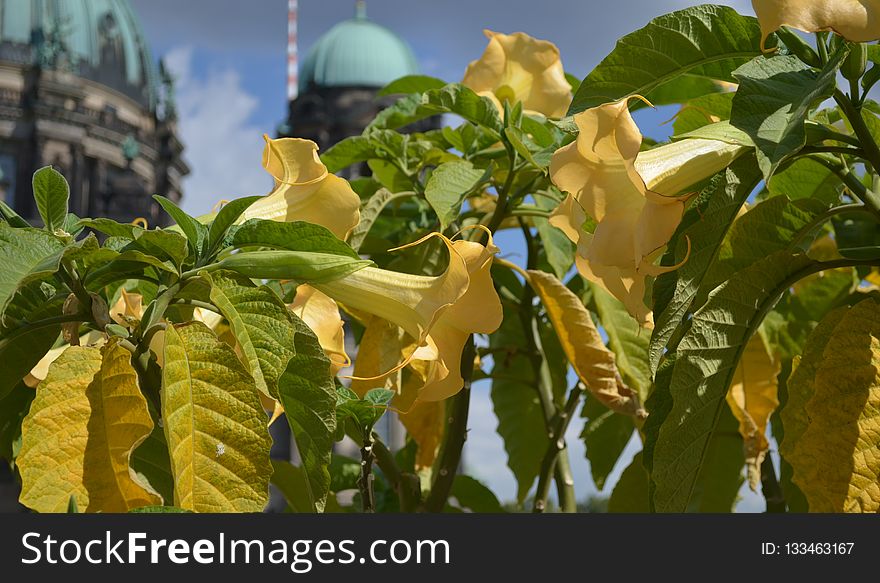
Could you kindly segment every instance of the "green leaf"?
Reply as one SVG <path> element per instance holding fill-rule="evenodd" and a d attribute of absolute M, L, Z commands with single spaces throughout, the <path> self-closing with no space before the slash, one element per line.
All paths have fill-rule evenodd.
<path fill-rule="evenodd" d="M 339 427 L 345 419 L 351 419 L 357 426 L 362 438 L 368 436 L 376 422 L 383 416 L 395 394 L 392 390 L 381 388 L 372 389 L 366 393 L 363 399 L 347 387 L 338 387 L 336 408 Z"/>
<path fill-rule="evenodd" d="M 880 384 L 877 373 L 880 354 L 876 339 L 880 336 L 880 305 L 875 298 L 869 298 L 850 308 L 834 312 L 811 335 L 808 346 L 789 383 L 790 399 L 783 414 L 786 431 L 784 449 L 794 471 L 793 480 L 805 495 L 811 512 L 854 512 L 875 513 L 880 511 L 880 491 L 877 480 L 880 470 L 877 436 L 880 429 Z"/>
<path fill-rule="evenodd" d="M 498 420 L 497 433 L 502 437 L 508 458 L 507 463 L 517 481 L 517 501 L 522 505 L 534 483 L 549 442 L 547 435 L 545 420 L 536 389 L 537 380 L 528 357 L 524 353 L 524 340 L 518 315 L 513 309 L 506 307 L 502 324 L 498 331 L 490 336 L 490 347 L 511 350 L 507 355 L 503 352 L 495 353 L 493 361 L 491 397 L 495 414 Z"/>
<path fill-rule="evenodd" d="M 207 240 L 207 247 L 208 255 L 212 255 L 219 251 L 230 228 L 249 207 L 263 196 L 253 196 L 237 199 L 232 201 L 222 207 L 210 225 Z"/>
<path fill-rule="evenodd" d="M 4 266 L 0 272 L 0 315 L 2 315 L 16 290 L 30 282 L 45 278 L 57 272 L 64 246 L 53 235 L 34 228 L 13 228 L 7 223 L 0 223 L 0 265 Z"/>
<path fill-rule="evenodd" d="M 0 199 L 0 219 L 8 223 L 15 228 L 25 228 L 32 226 L 26 221 L 5 202 Z"/>
<path fill-rule="evenodd" d="M 210 299 L 229 323 L 258 389 L 268 397 L 278 398 L 278 380 L 294 354 L 294 340 L 296 333 L 293 314 L 275 293 L 266 286 L 256 286 L 247 278 L 232 272 L 221 271 L 210 274 L 206 273 L 201 274 L 210 286 Z"/>
<path fill-rule="evenodd" d="M 260 403 L 255 383 L 231 347 L 217 339 L 213 332 L 199 321 L 181 325 L 171 325 L 165 330 L 164 365 L 162 388 L 162 416 L 174 480 L 174 505 L 198 512 L 261 512 L 268 501 L 268 485 L 272 470 L 269 458 L 271 440 L 267 428 L 267 417 Z"/>
<path fill-rule="evenodd" d="M 37 394 L 35 390 L 19 382 L 8 392 L 0 398 L 0 458 L 9 462 L 14 461 L 16 443 L 20 439 L 22 421 L 28 413 L 32 402 Z"/>
<path fill-rule="evenodd" d="M 348 240 L 350 246 L 356 251 L 360 248 L 364 240 L 375 222 L 386 206 L 395 199 L 400 197 L 401 195 L 393 193 L 385 188 L 379 188 L 362 206 L 360 212 L 360 221 L 351 233 Z"/>
<path fill-rule="evenodd" d="M 759 57 L 737 69 L 734 74 L 740 84 L 733 101 L 731 124 L 749 135 L 757 147 L 759 165 L 765 178 L 769 179 L 784 160 L 801 149 L 806 143 L 806 133 L 805 124 L 809 110 L 815 105 L 831 96 L 836 86 L 836 74 L 848 51 L 840 50 L 819 73 L 793 56 Z"/>
<path fill-rule="evenodd" d="M 280 222 L 257 219 L 251 219 L 240 226 L 233 235 L 232 246 L 239 247 L 259 246 L 291 251 L 312 252 L 317 252 L 359 259 L 359 255 L 348 245 L 332 234 L 329 230 L 322 226 L 302 221 Z"/>
<path fill-rule="evenodd" d="M 430 116 L 431 112 L 427 111 L 422 107 L 423 103 L 423 95 L 420 93 L 413 93 L 399 98 L 395 103 L 379 112 L 366 128 L 367 132 L 377 129 L 395 129 L 403 127 Z"/>
<path fill-rule="evenodd" d="M 448 84 L 444 81 L 434 77 L 422 75 L 407 75 L 394 80 L 379 91 L 376 96 L 382 96 L 399 94 L 423 93 L 426 91 L 434 89 L 440 89 Z"/>
<path fill-rule="evenodd" d="M 669 414 L 663 419 L 653 456 L 654 505 L 658 511 L 681 512 L 688 508 L 701 470 L 706 462 L 708 446 L 715 431 L 721 409 L 725 406 L 725 396 L 745 346 L 765 315 L 785 290 L 800 279 L 826 268 L 830 264 L 816 262 L 801 254 L 793 255 L 787 251 L 779 251 L 739 272 L 712 292 L 706 304 L 694 313 L 691 326 L 679 344 L 670 390 L 673 404 Z"/>
<path fill-rule="evenodd" d="M 582 410 L 581 417 L 588 419 L 580 436 L 586 447 L 586 456 L 590 463 L 591 475 L 598 490 L 604 489 L 607 477 L 613 469 L 624 450 L 632 435 L 634 428 L 631 418 L 624 415 L 613 412 L 594 398 L 588 396 Z"/>
<path fill-rule="evenodd" d="M 286 461 L 280 460 L 272 460 L 273 473 L 270 481 L 284 496 L 291 508 L 298 513 L 315 513 L 315 509 L 305 472 L 300 468 Z"/>
<path fill-rule="evenodd" d="M 278 393 L 302 460 L 302 466 L 306 473 L 312 501 L 317 512 L 324 511 L 330 489 L 329 469 L 336 428 L 336 408 L 337 396 L 329 360 L 325 355 L 314 333 L 299 318 L 293 317 L 296 326 L 295 347 L 296 354 L 289 360 L 286 369 L 278 381 Z"/>
<path fill-rule="evenodd" d="M 51 289 L 46 289 L 39 283 L 35 282 L 19 291 L 11 301 L 4 316 L 4 325 L 0 327 L 0 400 L 17 385 L 32 369 L 54 345 L 61 331 L 60 325 L 56 325 L 36 328 L 30 327 L 30 323 L 61 315 L 64 298 L 53 298 Z"/>
<path fill-rule="evenodd" d="M 548 219 L 541 217 L 532 217 L 531 219 L 538 232 L 548 264 L 559 280 L 564 279 L 574 263 L 575 257 L 575 246 L 562 231 L 551 225 Z M 552 200 L 544 196 L 535 196 L 536 207 L 545 210 L 554 210 L 561 200 Z"/>
<path fill-rule="evenodd" d="M 234 254 L 216 264 L 217 268 L 235 271 L 242 275 L 254 279 L 294 280 L 303 283 L 324 283 L 335 280 L 372 265 L 372 261 L 358 260 L 343 256 L 325 253 L 278 250 L 280 251 L 260 251 Z"/>
<path fill-rule="evenodd" d="M 719 413 L 719 418 L 716 428 L 709 442 L 700 473 L 697 477 L 693 495 L 687 511 L 706 513 L 730 513 L 738 500 L 738 494 L 744 482 L 743 470 L 745 462 L 742 438 L 738 430 L 738 423 L 728 407 L 724 406 Z"/>
<path fill-rule="evenodd" d="M 157 424 L 149 435 L 134 451 L 130 460 L 132 470 L 148 482 L 152 489 L 159 493 L 165 502 L 170 504 L 174 499 L 174 481 L 168 449 L 163 428 Z"/>
<path fill-rule="evenodd" d="M 471 122 L 500 134 L 503 127 L 498 111 L 492 101 L 485 97 L 480 96 L 465 86 L 456 83 L 447 85 L 443 88 L 426 92 L 424 96 L 424 104 L 426 109 L 431 110 L 435 113 L 454 113 Z"/>
<path fill-rule="evenodd" d="M 204 241 L 207 236 L 208 232 L 207 228 L 197 220 L 190 216 L 177 206 L 174 202 L 169 199 L 159 195 L 154 195 L 153 197 L 175 222 L 183 232 L 189 242 L 194 253 L 198 254 L 203 247 Z"/>
<path fill-rule="evenodd" d="M 36 171 L 33 177 L 33 188 L 36 205 L 47 231 L 51 233 L 63 227 L 68 211 L 68 204 L 70 192 L 68 183 L 60 173 L 50 166 L 46 166 Z"/>
<path fill-rule="evenodd" d="M 325 165 L 330 173 L 335 173 L 356 163 L 364 162 L 372 158 L 378 157 L 375 145 L 369 138 L 361 136 L 351 136 L 335 144 L 327 150 L 321 156 L 321 160 Z"/>
<path fill-rule="evenodd" d="M 470 510 L 477 513 L 502 513 L 506 512 L 493 492 L 486 486 L 475 478 L 463 474 L 459 474 L 455 476 L 451 491 L 450 496 L 455 498 L 461 508 Z"/>
<path fill-rule="evenodd" d="M 628 467 L 624 470 L 615 486 L 608 503 L 608 513 L 646 513 L 650 512 L 649 476 L 643 465 L 642 457 L 644 453 L 638 452 Z"/>
<path fill-rule="evenodd" d="M 803 198 L 813 198 L 827 204 L 835 204 L 840 200 L 841 179 L 824 165 L 810 158 L 800 158 L 773 175 L 767 185 L 771 196 L 785 196 L 792 200 L 797 200 Z"/>
<path fill-rule="evenodd" d="M 374 177 L 382 186 L 396 193 L 400 192 L 413 190 L 416 183 L 412 177 L 405 173 L 396 165 L 392 162 L 380 159 L 369 159 L 368 166 Z"/>
<path fill-rule="evenodd" d="M 463 200 L 471 192 L 491 176 L 491 170 L 475 168 L 471 162 L 460 160 L 442 164 L 435 169 L 427 183 L 425 190 L 426 199 L 436 213 L 441 222 L 441 230 L 445 230 L 448 226 L 458 218 Z"/>
<path fill-rule="evenodd" d="M 707 286 L 711 289 L 739 271 L 777 251 L 790 248 L 795 239 L 801 238 L 802 242 L 795 250 L 807 248 L 811 240 L 800 236 L 816 229 L 811 222 L 826 209 L 826 205 L 815 199 L 803 199 L 792 202 L 786 197 L 781 196 L 769 199 L 757 205 L 735 221 L 719 251 L 716 261 L 706 276 Z"/>
<path fill-rule="evenodd" d="M 21 503 L 38 512 L 64 512 L 73 496 L 78 506 L 88 512 L 125 512 L 135 507 L 162 503 L 160 497 L 139 481 L 129 466 L 130 454 L 154 429 L 146 401 L 139 389 L 137 375 L 131 364 L 131 353 L 112 341 L 101 349 L 90 347 L 69 347 L 53 363 L 40 387 L 22 426 L 22 447 L 16 462 L 22 477 Z"/>
<path fill-rule="evenodd" d="M 569 111 L 569 115 L 632 95 L 642 95 L 658 105 L 673 102 L 681 103 L 707 93 L 715 80 L 733 82 L 732 71 L 743 63 L 760 54 L 760 28 L 755 18 L 742 16 L 732 9 L 724 6 L 702 5 L 671 13 L 654 19 L 645 27 L 621 38 L 612 52 L 584 80 L 575 96 Z M 668 85 L 675 90 L 664 95 L 659 92 Z"/>
<path fill-rule="evenodd" d="M 654 298 L 655 325 L 649 348 L 649 361 L 652 371 L 656 371 L 669 341 L 687 316 L 725 237 L 739 210 L 759 181 L 760 175 L 753 157 L 749 156 L 737 161 L 722 173 L 716 176 L 685 215 L 664 259 L 664 264 L 677 264 L 686 257 L 689 239 L 691 252 L 686 263 L 679 269 L 662 275 L 655 281 Z"/>
<path fill-rule="evenodd" d="M 730 119 L 734 93 L 712 93 L 692 99 L 682 106 L 675 118 L 673 125 L 674 134 L 678 135 L 690 132 L 719 121 Z"/>

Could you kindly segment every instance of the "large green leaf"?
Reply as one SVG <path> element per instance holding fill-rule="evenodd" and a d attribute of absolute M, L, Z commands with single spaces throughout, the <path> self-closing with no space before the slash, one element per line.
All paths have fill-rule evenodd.
<path fill-rule="evenodd" d="M 787 197 L 779 196 L 767 200 L 757 205 L 735 221 L 718 252 L 718 257 L 706 276 L 706 286 L 713 288 L 739 271 L 777 251 L 788 249 L 801 250 L 806 249 L 811 241 L 808 237 L 811 231 L 817 229 L 812 221 L 828 207 L 823 203 L 814 199 L 802 199 L 791 202 Z M 798 245 L 794 245 L 794 241 L 800 240 Z M 704 288 L 704 295 L 709 291 Z"/>
<path fill-rule="evenodd" d="M 276 293 L 266 286 L 255 286 L 250 279 L 232 272 L 221 271 L 203 275 L 210 287 L 210 299 L 228 321 L 257 386 L 266 396 L 275 398 L 278 394 L 278 380 L 295 352 L 294 340 L 296 333 L 293 315 Z"/>
<path fill-rule="evenodd" d="M 459 83 L 452 83 L 440 88 L 428 90 L 420 96 L 413 95 L 402 98 L 395 104 L 383 111 L 370 125 L 368 129 L 396 129 L 437 114 L 452 113 L 489 130 L 499 137 L 504 128 L 497 109 L 490 99 L 478 95 L 470 89 Z"/>
<path fill-rule="evenodd" d="M 350 246 L 355 250 L 358 251 L 369 233 L 371 228 L 387 205 L 400 195 L 395 194 L 385 188 L 379 188 L 362 206 L 360 212 L 360 220 L 358 224 L 351 233 L 348 240 Z"/>
<path fill-rule="evenodd" d="M 649 348 L 649 359 L 651 370 L 655 372 L 673 334 L 685 319 L 700 288 L 737 213 L 756 185 L 760 175 L 752 156 L 739 160 L 713 180 L 691 209 L 686 214 L 667 255 L 674 253 L 671 263 L 678 263 L 685 258 L 690 243 L 691 251 L 687 262 L 679 269 L 659 277 L 655 283 L 654 298 L 655 325 Z"/>
<path fill-rule="evenodd" d="M 773 175 L 768 184 L 768 188 L 771 196 L 786 196 L 792 200 L 804 198 L 813 198 L 828 204 L 837 203 L 840 197 L 841 179 L 824 165 L 810 158 L 806 157 L 797 159 L 790 164 Z"/>
<path fill-rule="evenodd" d="M 728 513 L 732 511 L 738 499 L 738 494 L 744 482 L 743 470 L 745 462 L 743 444 L 743 440 L 738 430 L 738 423 L 728 407 L 722 407 L 716 429 L 708 443 L 704 461 L 694 487 L 694 492 L 688 508 L 689 512 L 716 513 Z"/>
<path fill-rule="evenodd" d="M 495 494 L 486 486 L 476 479 L 466 475 L 459 474 L 455 476 L 450 495 L 456 499 L 459 506 L 477 513 L 503 513 L 505 511 Z"/>
<path fill-rule="evenodd" d="M 263 196 L 252 196 L 237 199 L 230 202 L 222 207 L 210 225 L 206 241 L 207 251 L 209 255 L 219 251 L 224 242 L 228 232 L 233 225 L 250 206 Z"/>
<path fill-rule="evenodd" d="M 18 383 L 0 399 L 0 459 L 11 463 L 15 456 L 16 444 L 20 438 L 22 421 L 28 413 L 30 406 L 36 395 L 35 390 L 22 383 Z"/>
<path fill-rule="evenodd" d="M 643 452 L 638 452 L 628 467 L 622 473 L 612 492 L 608 505 L 608 511 L 614 513 L 645 513 L 650 512 L 649 478 L 642 461 Z"/>
<path fill-rule="evenodd" d="M 70 347 L 52 364 L 22 425 L 22 447 L 16 462 L 22 477 L 21 503 L 38 512 L 65 512 L 72 497 L 78 506 L 90 512 L 124 512 L 140 506 L 161 504 L 160 497 L 140 482 L 129 466 L 130 454 L 147 436 L 153 428 L 146 401 L 138 388 L 137 375 L 131 364 L 131 353 L 112 341 L 102 349 L 90 347 Z"/>
<path fill-rule="evenodd" d="M 322 226 L 302 221 L 282 222 L 258 219 L 250 219 L 239 227 L 232 238 L 232 245 L 236 247 L 268 247 L 276 249 L 291 251 L 321 253 L 359 259 L 358 254 L 348 245 L 333 235 L 329 230 Z"/>
<path fill-rule="evenodd" d="M 61 315 L 64 298 L 53 298 L 51 287 L 35 282 L 19 290 L 8 305 L 3 319 L 4 325 L 0 326 L 0 398 L 4 397 L 43 357 L 52 348 L 61 331 L 60 325 L 33 327 L 30 323 Z"/>
<path fill-rule="evenodd" d="M 699 474 L 706 461 L 708 446 L 715 431 L 721 409 L 725 404 L 725 396 L 745 346 L 765 315 L 775 303 L 782 292 L 799 280 L 826 267 L 839 266 L 840 264 L 815 262 L 804 255 L 780 251 L 740 271 L 713 292 L 704 306 L 694 313 L 692 325 L 679 344 L 670 387 L 673 407 L 663 419 L 653 456 L 652 480 L 655 486 L 654 503 L 658 511 L 682 512 L 689 506 Z"/>
<path fill-rule="evenodd" d="M 36 171 L 33 177 L 33 185 L 34 197 L 38 211 L 47 230 L 51 233 L 63 227 L 68 211 L 68 204 L 70 191 L 68 183 L 62 175 L 49 165 Z"/>
<path fill-rule="evenodd" d="M 204 243 L 208 235 L 208 231 L 207 227 L 197 220 L 186 213 L 174 202 L 167 198 L 159 195 L 153 197 L 173 220 L 186 237 L 194 253 L 199 254 L 203 248 Z"/>
<path fill-rule="evenodd" d="M 735 81 L 730 73 L 743 63 L 760 54 L 759 47 L 761 32 L 756 19 L 740 15 L 732 9 L 724 6 L 702 5 L 671 13 L 654 19 L 645 27 L 621 38 L 612 52 L 583 80 L 569 110 L 571 114 L 631 95 L 642 95 L 657 104 L 679 103 L 720 89 L 714 81 Z"/>
<path fill-rule="evenodd" d="M 16 290 L 27 283 L 50 276 L 57 271 L 64 245 L 51 234 L 32 228 L 14 228 L 3 221 L 0 225 L 0 282 L 0 314 L 1 316 Z"/>
<path fill-rule="evenodd" d="M 134 451 L 131 458 L 131 468 L 145 480 L 149 483 L 152 489 L 159 493 L 168 505 L 174 501 L 174 483 L 168 449 L 163 428 L 156 425 L 151 433 Z"/>
<path fill-rule="evenodd" d="M 314 508 L 318 512 L 324 511 L 330 489 L 330 478 L 329 469 L 336 428 L 336 407 L 337 397 L 329 360 L 325 355 L 314 333 L 298 318 L 294 317 L 293 321 L 296 327 L 295 344 L 295 355 L 288 361 L 286 369 L 278 380 L 278 393 L 293 434 L 308 480 L 308 486 Z"/>
<path fill-rule="evenodd" d="M 675 136 L 691 132 L 721 120 L 729 120 L 731 112 L 734 93 L 726 92 L 724 93 L 712 93 L 689 100 L 676 115 L 673 125 L 673 132 Z"/>
<path fill-rule="evenodd" d="M 848 51 L 840 50 L 819 73 L 794 56 L 759 57 L 737 69 L 734 74 L 740 85 L 734 98 L 730 124 L 750 135 L 757 148 L 759 165 L 767 180 L 784 160 L 801 149 L 806 143 L 805 121 L 811 107 L 832 95 L 836 85 L 836 75 Z"/>
<path fill-rule="evenodd" d="M 516 309 L 505 309 L 503 322 L 498 331 L 490 336 L 490 347 L 510 351 L 510 353 L 500 352 L 493 354 L 492 382 L 491 397 L 498 424 L 496 431 L 502 437 L 508 458 L 507 463 L 517 481 L 517 499 L 520 504 L 525 500 L 534 483 L 549 442 L 546 429 L 544 414 L 538 398 L 537 387 L 538 380 L 525 353 L 523 332 Z"/>
<path fill-rule="evenodd" d="M 606 480 L 623 452 L 632 435 L 634 428 L 631 418 L 610 410 L 595 398 L 588 397 L 582 410 L 581 416 L 588 419 L 580 436 L 584 440 L 586 456 L 590 463 L 591 475 L 596 486 L 599 490 L 604 489 Z"/>
<path fill-rule="evenodd" d="M 472 163 L 464 160 L 459 160 L 442 164 L 435 169 L 428 181 L 425 190 L 425 197 L 440 219 L 441 230 L 445 230 L 452 222 L 456 220 L 460 211 L 462 202 L 466 196 L 491 175 L 491 171 L 474 167 Z"/>
<path fill-rule="evenodd" d="M 448 84 L 444 81 L 434 77 L 422 75 L 409 75 L 398 78 L 387 85 L 378 92 L 379 96 L 399 94 L 403 94 L 422 93 L 429 90 L 435 89 L 439 89 Z"/>
<path fill-rule="evenodd" d="M 271 441 L 267 427 L 267 417 L 260 403 L 255 383 L 231 347 L 220 341 L 208 327 L 198 321 L 181 325 L 171 325 L 166 329 L 165 336 L 162 400 L 162 419 L 169 450 L 174 481 L 174 504 L 184 509 L 200 512 L 260 512 L 268 502 L 268 484 L 272 472 L 269 456 Z"/>
<path fill-rule="evenodd" d="M 880 335 L 880 305 L 875 298 L 869 298 L 842 312 L 833 312 L 830 325 L 820 326 L 811 337 L 810 344 L 825 344 L 822 351 L 811 345 L 797 368 L 788 387 L 792 397 L 787 406 L 793 408 L 806 401 L 803 411 L 786 412 L 786 444 L 787 458 L 794 468 L 793 479 L 806 497 L 811 512 L 856 512 L 875 513 L 880 511 L 880 446 L 876 437 L 880 431 L 880 383 L 878 379 L 878 362 L 880 355 L 877 339 Z"/>
<path fill-rule="evenodd" d="M 321 160 L 325 165 L 329 172 L 337 172 L 355 163 L 364 162 L 368 160 L 379 156 L 377 152 L 376 147 L 368 137 L 360 136 L 351 136 L 337 143 L 321 154 Z"/>

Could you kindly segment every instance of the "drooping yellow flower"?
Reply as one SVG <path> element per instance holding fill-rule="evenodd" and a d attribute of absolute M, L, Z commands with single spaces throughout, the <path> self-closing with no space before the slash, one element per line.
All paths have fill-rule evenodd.
<path fill-rule="evenodd" d="M 414 401 L 439 401 L 456 394 L 463 386 L 461 371 L 461 354 L 468 336 L 473 333 L 491 333 L 500 326 L 502 315 L 501 304 L 493 285 L 490 273 L 492 258 L 499 251 L 491 241 L 486 245 L 464 240 L 452 241 L 438 234 L 449 249 L 449 266 L 442 276 L 432 277 L 407 275 L 390 272 L 366 274 L 371 286 L 378 292 L 377 282 L 384 291 L 361 297 L 349 282 L 340 294 L 338 283 L 358 275 L 316 286 L 345 305 L 378 316 L 369 321 L 356 362 L 354 389 L 362 391 L 387 384 L 396 389 L 396 380 L 387 378 L 408 363 L 417 368 L 422 381 L 416 391 L 411 391 L 406 403 L 396 402 L 398 408 L 408 410 Z M 400 334 L 389 322 L 400 328 L 405 334 Z"/>
<path fill-rule="evenodd" d="M 331 362 L 331 370 L 334 375 L 350 364 L 345 348 L 343 321 L 340 315 L 338 306 L 334 300 L 309 285 L 302 285 L 298 287 L 296 297 L 290 307 L 293 312 L 303 320 L 316 335 L 323 350 Z"/>
<path fill-rule="evenodd" d="M 484 34 L 489 38 L 489 43 L 481 58 L 469 64 L 462 83 L 479 94 L 490 98 L 502 110 L 501 104 L 506 100 L 512 103 L 521 101 L 525 109 L 543 114 L 548 117 L 561 117 L 565 115 L 572 98 L 571 88 L 565 77 L 558 48 L 551 42 L 537 39 L 520 32 L 508 35 L 484 30 Z"/>
<path fill-rule="evenodd" d="M 865 42 L 880 39 L 880 0 L 752 0 L 752 4 L 758 18 L 762 31 L 762 48 L 767 37 L 782 26 L 788 26 L 806 32 L 832 31 L 853 42 Z"/>
<path fill-rule="evenodd" d="M 250 206 L 243 215 L 241 220 L 256 218 L 280 221 L 306 221 L 326 227 L 338 237 L 344 240 L 359 221 L 360 198 L 351 188 L 347 181 L 329 172 L 318 156 L 318 147 L 313 141 L 297 138 L 271 139 L 265 135 L 266 145 L 263 155 L 263 166 L 275 180 L 275 186 L 270 194 Z"/>
<path fill-rule="evenodd" d="M 643 325 L 651 321 L 650 311 L 643 301 L 647 276 L 656 276 L 675 267 L 659 267 L 655 262 L 679 225 L 689 194 L 681 195 L 682 190 L 710 176 L 730 164 L 746 148 L 714 140 L 687 139 L 640 153 L 642 136 L 627 107 L 629 98 L 584 111 L 573 118 L 579 129 L 578 139 L 554 153 L 549 172 L 554 183 L 570 195 L 554 212 L 550 223 L 562 230 L 578 247 L 577 266 L 582 275 L 602 286 L 626 305 L 629 312 Z M 583 228 L 588 216 L 595 222 L 595 230 L 589 233 Z"/>

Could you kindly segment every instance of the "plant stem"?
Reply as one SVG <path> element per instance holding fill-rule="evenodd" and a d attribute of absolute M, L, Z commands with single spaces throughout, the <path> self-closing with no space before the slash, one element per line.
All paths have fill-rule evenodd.
<path fill-rule="evenodd" d="M 551 477 L 558 463 L 557 461 L 561 453 L 567 448 L 564 437 L 572 418 L 573 418 L 583 390 L 581 383 L 577 383 L 571 390 L 564 408 L 554 417 L 549 434 L 550 440 L 542 462 L 534 503 L 533 512 L 540 513 L 545 512 Z M 567 506 L 560 499 L 560 508 Z"/>
<path fill-rule="evenodd" d="M 466 342 L 463 350 L 461 364 L 461 374 L 464 382 L 461 390 L 452 399 L 448 406 L 447 425 L 437 467 L 437 474 L 432 485 L 431 491 L 424 505 L 426 511 L 437 513 L 443 511 L 454 481 L 455 476 L 461 461 L 462 450 L 467 437 L 467 424 L 470 401 L 470 392 L 472 380 L 474 359 L 476 352 L 472 334 Z"/>
<path fill-rule="evenodd" d="M 854 132 L 859 139 L 866 158 L 872 166 L 875 173 L 880 171 L 880 150 L 864 120 L 861 115 L 860 109 L 839 89 L 835 89 L 833 96 L 838 105 L 841 109 L 852 127 Z"/>
<path fill-rule="evenodd" d="M 553 434 L 552 424 L 559 411 L 552 394 L 552 379 L 541 345 L 533 308 L 534 290 L 525 282 L 518 312 L 520 318 L 529 359 L 535 376 L 536 388 L 549 436 Z M 555 462 L 552 467 L 556 484 L 560 508 L 564 512 L 576 512 L 576 500 L 572 475 L 563 433 L 561 446 L 558 451 Z M 520 218 L 520 226 L 527 245 L 527 269 L 535 269 L 537 260 L 537 251 L 530 230 Z"/>
<path fill-rule="evenodd" d="M 373 442 L 370 432 L 366 432 L 365 440 L 361 449 L 361 473 L 357 483 L 362 497 L 362 502 L 363 512 L 367 513 L 371 513 L 375 512 L 375 498 L 373 484 L 374 476 L 372 473 L 372 466 L 374 458 L 373 451 Z"/>
<path fill-rule="evenodd" d="M 491 212 L 491 217 L 486 227 L 493 233 L 498 229 L 506 215 L 508 198 L 516 175 L 515 167 L 516 159 L 516 152 L 512 147 L 508 147 L 509 169 L 504 185 L 499 192 L 494 211 Z"/>
<path fill-rule="evenodd" d="M 813 154 L 824 153 L 851 155 L 859 158 L 866 159 L 866 153 L 860 148 L 844 146 L 818 145 L 811 145 L 802 147 L 800 153 L 807 155 Z"/>
<path fill-rule="evenodd" d="M 193 299 L 183 298 L 172 300 L 171 305 L 188 305 L 208 310 L 215 313 L 220 314 L 220 309 L 211 303 Z"/>

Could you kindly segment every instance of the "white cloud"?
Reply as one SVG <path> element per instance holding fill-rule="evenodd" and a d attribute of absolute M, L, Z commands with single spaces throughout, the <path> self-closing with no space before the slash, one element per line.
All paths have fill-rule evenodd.
<path fill-rule="evenodd" d="M 260 105 L 259 99 L 242 88 L 240 74 L 233 69 L 213 69 L 200 76 L 193 71 L 193 47 L 180 47 L 169 52 L 165 58 L 167 65 L 177 79 L 177 100 L 180 136 L 185 146 L 184 156 L 193 171 L 185 180 L 183 206 L 186 211 L 196 216 L 209 212 L 219 200 L 255 194 L 265 194 L 271 186 L 271 181 L 261 167 L 261 155 L 263 146 L 262 131 L 251 122 L 251 117 Z"/>

